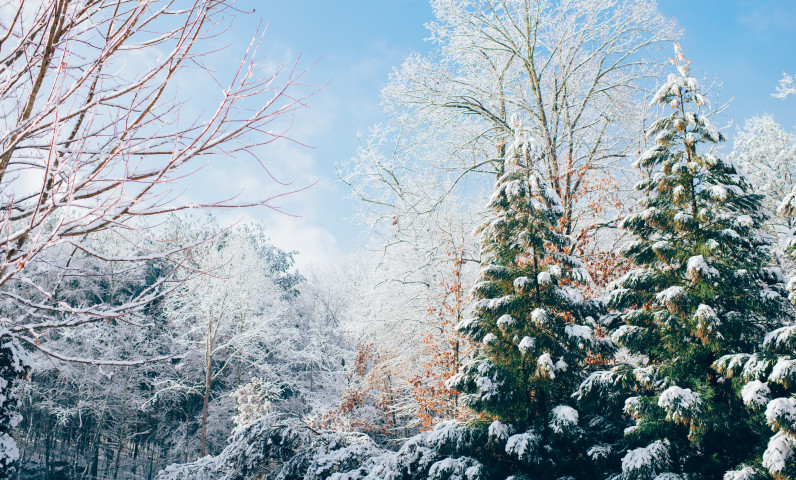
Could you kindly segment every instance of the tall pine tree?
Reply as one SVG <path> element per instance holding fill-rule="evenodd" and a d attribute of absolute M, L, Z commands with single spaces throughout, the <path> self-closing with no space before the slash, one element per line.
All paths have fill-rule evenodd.
<path fill-rule="evenodd" d="M 754 415 L 754 420 L 771 428 L 772 435 L 768 438 L 762 455 L 727 475 L 727 480 L 745 480 L 749 478 L 760 478 L 761 468 L 778 480 L 796 480 L 796 324 L 792 319 L 768 333 L 759 348 L 755 352 L 732 354 L 721 357 L 713 366 L 724 377 L 731 379 L 743 402 Z M 785 197 L 778 210 L 780 215 L 790 220 L 796 217 L 796 190 Z M 796 278 L 792 278 L 787 285 L 791 302 L 796 304 Z M 793 243 L 791 231 L 791 243 L 786 250 L 791 257 L 796 257 L 796 247 Z"/>
<path fill-rule="evenodd" d="M 762 195 L 755 194 L 733 166 L 710 153 L 714 145 L 724 139 L 704 114 L 707 104 L 678 45 L 674 62 L 678 74 L 671 74 L 652 101 L 669 114 L 660 117 L 646 132 L 656 144 L 638 158 L 637 167 L 651 174 L 635 187 L 645 195 L 638 212 L 624 218 L 620 226 L 637 238 L 622 246 L 621 253 L 637 266 L 617 282 L 609 294 L 609 306 L 620 314 L 622 325 L 611 335 L 614 342 L 628 349 L 635 363 L 631 368 L 615 367 L 611 373 L 620 376 L 632 372 L 636 394 L 625 401 L 624 410 L 635 422 L 624 434 L 631 449 L 621 458 L 623 479 L 651 479 L 660 473 L 672 472 L 667 478 L 721 478 L 728 469 L 754 458 L 765 429 L 751 419 L 730 383 L 710 367 L 722 356 L 752 350 L 762 341 L 766 331 L 789 315 L 782 275 L 770 267 L 770 236 L 763 232 L 763 222 L 770 216 L 761 206 Z"/>
<path fill-rule="evenodd" d="M 584 362 L 587 355 L 608 347 L 610 342 L 597 336 L 589 322 L 597 304 L 585 300 L 572 285 L 589 277 L 579 260 L 563 252 L 571 243 L 571 238 L 558 232 L 563 211 L 559 199 L 537 173 L 538 149 L 515 115 L 510 122 L 516 138 L 507 150 L 504 171 L 487 206 L 493 214 L 479 230 L 481 235 L 482 272 L 472 292 L 475 299 L 474 318 L 462 321 L 457 329 L 480 346 L 480 355 L 449 381 L 449 385 L 463 393 L 463 401 L 478 413 L 494 421 L 489 428 L 489 440 L 506 453 L 503 460 L 510 463 L 509 470 L 546 478 L 557 478 L 566 474 L 582 476 L 583 458 L 578 446 L 583 433 L 578 413 L 572 406 L 571 393 L 582 379 Z"/>

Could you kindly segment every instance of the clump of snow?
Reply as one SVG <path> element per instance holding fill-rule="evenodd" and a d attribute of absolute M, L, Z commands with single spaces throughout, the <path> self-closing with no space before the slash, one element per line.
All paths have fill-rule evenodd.
<path fill-rule="evenodd" d="M 714 338 L 723 339 L 723 335 L 718 331 L 722 323 L 713 308 L 704 304 L 700 304 L 693 317 L 697 320 L 697 334 L 704 342 Z"/>
<path fill-rule="evenodd" d="M 767 374 L 773 363 L 773 360 L 768 359 L 757 354 L 752 354 L 745 362 L 741 375 L 744 379 L 749 380 L 757 379 L 762 380 L 766 378 Z"/>
<path fill-rule="evenodd" d="M 765 412 L 767 423 L 775 429 L 792 429 L 796 424 L 796 398 L 790 398 L 780 397 L 769 402 Z"/>
<path fill-rule="evenodd" d="M 679 306 L 687 297 L 685 289 L 680 286 L 672 286 L 656 294 L 656 300 L 662 305 L 666 307 L 673 313 L 679 311 Z"/>
<path fill-rule="evenodd" d="M 719 272 L 714 268 L 709 266 L 702 255 L 697 255 L 689 258 L 686 270 L 686 277 L 693 281 L 697 281 L 701 278 L 707 278 L 709 279 L 718 276 Z"/>
<path fill-rule="evenodd" d="M 542 378 L 555 379 L 555 366 L 552 361 L 551 357 L 549 353 L 545 352 L 538 358 L 537 363 L 537 375 Z"/>
<path fill-rule="evenodd" d="M 540 272 L 537 276 L 537 282 L 541 285 L 547 285 L 552 283 L 552 279 L 551 275 L 547 272 Z"/>
<path fill-rule="evenodd" d="M 667 419 L 678 423 L 689 424 L 698 419 L 701 415 L 702 400 L 699 394 L 688 389 L 684 389 L 675 385 L 670 387 L 661 393 L 657 404 L 667 412 Z"/>
<path fill-rule="evenodd" d="M 533 460 L 541 442 L 542 438 L 539 434 L 532 430 L 530 430 L 524 433 L 513 435 L 509 438 L 506 444 L 505 451 L 519 460 L 528 462 Z"/>
<path fill-rule="evenodd" d="M 434 463 L 429 470 L 427 480 L 447 480 L 451 479 L 464 480 L 481 480 L 483 477 L 483 465 L 472 457 L 445 458 Z"/>
<path fill-rule="evenodd" d="M 497 326 L 503 330 L 508 330 L 512 326 L 516 324 L 516 320 L 510 315 L 504 313 L 497 321 Z"/>
<path fill-rule="evenodd" d="M 744 404 L 751 408 L 760 409 L 767 404 L 770 400 L 771 391 L 767 384 L 758 380 L 753 380 L 744 386 L 741 391 L 741 394 Z"/>
<path fill-rule="evenodd" d="M 756 480 L 761 478 L 760 472 L 756 469 L 750 466 L 745 465 L 741 469 L 729 471 L 723 476 L 723 480 Z"/>
<path fill-rule="evenodd" d="M 788 388 L 796 384 L 796 360 L 784 358 L 780 358 L 775 365 L 769 377 L 769 381 L 776 383 Z"/>
<path fill-rule="evenodd" d="M 513 425 L 501 422 L 498 420 L 494 420 L 490 425 L 488 429 L 488 434 L 491 441 L 503 442 L 507 441 L 510 436 L 514 434 L 515 429 Z"/>
<path fill-rule="evenodd" d="M 630 451 L 622 458 L 622 472 L 626 478 L 652 478 L 660 472 L 668 468 L 670 463 L 668 442 L 658 440 L 645 447 L 638 448 Z"/>
<path fill-rule="evenodd" d="M 531 320 L 535 323 L 539 325 L 545 325 L 548 321 L 548 315 L 545 309 L 537 308 L 533 310 L 531 316 Z"/>
<path fill-rule="evenodd" d="M 579 325 L 565 325 L 565 333 L 571 338 L 579 338 L 588 342 L 590 342 L 593 338 L 593 332 L 591 328 L 587 326 Z"/>
<path fill-rule="evenodd" d="M 629 417 L 634 419 L 638 419 L 640 415 L 641 404 L 637 396 L 633 396 L 626 399 L 624 405 L 623 410 Z"/>
<path fill-rule="evenodd" d="M 659 382 L 656 379 L 656 370 L 654 366 L 650 365 L 643 367 L 638 367 L 633 370 L 634 377 L 639 384 L 643 387 L 652 389 L 652 388 L 656 387 Z"/>
<path fill-rule="evenodd" d="M 751 216 L 747 215 L 739 215 L 733 222 L 736 227 L 742 229 L 750 228 L 754 226 L 754 222 Z"/>
<path fill-rule="evenodd" d="M 497 341 L 497 337 L 492 333 L 487 333 L 484 337 L 482 342 L 486 345 L 493 345 L 498 342 Z"/>
<path fill-rule="evenodd" d="M 528 277 L 522 276 L 523 277 L 518 277 L 514 279 L 513 284 L 514 288 L 517 293 L 522 293 L 527 292 L 530 288 L 530 281 Z"/>
<path fill-rule="evenodd" d="M 571 305 L 579 305 L 583 303 L 584 299 L 581 293 L 576 289 L 572 287 L 566 286 L 561 286 L 558 290 L 567 303 Z"/>
<path fill-rule="evenodd" d="M 771 351 L 781 349 L 784 351 L 792 351 L 796 350 L 796 325 L 789 326 L 781 327 L 767 334 L 764 339 L 763 345 L 766 350 Z"/>
<path fill-rule="evenodd" d="M 793 464 L 794 458 L 793 458 L 796 453 L 796 441 L 791 437 L 785 433 L 780 431 L 773 436 L 769 441 L 767 448 L 763 455 L 762 465 L 773 475 L 780 475 L 786 472 L 786 469 Z"/>
<path fill-rule="evenodd" d="M 564 361 L 562 356 L 555 364 L 555 370 L 558 371 L 566 371 L 568 367 L 568 364 Z"/>
<path fill-rule="evenodd" d="M 666 473 L 662 473 L 655 476 L 653 480 L 687 480 L 687 477 L 678 474 L 667 472 Z"/>
<path fill-rule="evenodd" d="M 535 340 L 533 337 L 525 336 L 519 343 L 518 347 L 522 354 L 525 354 L 532 350 L 535 344 Z"/>
<path fill-rule="evenodd" d="M 591 447 L 587 450 L 587 455 L 593 460 L 604 460 L 608 458 L 611 454 L 613 450 L 610 445 L 600 444 L 602 445 L 595 445 Z"/>
<path fill-rule="evenodd" d="M 579 416 L 578 412 L 572 407 L 564 405 L 559 405 L 554 408 L 551 413 L 551 419 L 549 425 L 553 432 L 557 434 L 561 434 L 570 429 L 578 424 Z"/>

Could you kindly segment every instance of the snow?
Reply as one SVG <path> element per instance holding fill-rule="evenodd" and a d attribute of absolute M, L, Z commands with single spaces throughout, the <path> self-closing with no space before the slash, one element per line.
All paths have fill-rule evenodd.
<path fill-rule="evenodd" d="M 545 352 L 538 358 L 537 363 L 537 374 L 539 377 L 553 379 L 555 378 L 555 366 L 552 361 L 551 357 L 549 353 Z"/>
<path fill-rule="evenodd" d="M 527 336 L 523 337 L 518 346 L 518 347 L 522 354 L 525 354 L 532 350 L 535 344 L 535 338 Z"/>
<path fill-rule="evenodd" d="M 516 320 L 510 315 L 504 314 L 497 320 L 497 324 L 499 328 L 504 331 L 516 324 Z"/>
<path fill-rule="evenodd" d="M 483 478 L 483 465 L 473 458 L 467 456 L 455 458 L 445 458 L 432 464 L 427 476 L 428 480 L 479 480 Z"/>
<path fill-rule="evenodd" d="M 656 300 L 661 304 L 667 307 L 671 311 L 676 311 L 678 304 L 684 300 L 687 296 L 685 289 L 680 286 L 672 286 L 656 294 Z"/>
<path fill-rule="evenodd" d="M 658 400 L 658 405 L 667 412 L 667 419 L 678 423 L 687 424 L 692 423 L 701 416 L 702 399 L 699 393 L 693 392 L 689 389 L 684 389 L 675 385 L 668 388 L 661 394 Z"/>
<path fill-rule="evenodd" d="M 765 412 L 767 422 L 772 428 L 789 429 L 793 428 L 796 423 L 796 398 L 779 397 L 769 402 Z"/>
<path fill-rule="evenodd" d="M 667 472 L 665 473 L 659 474 L 655 476 L 653 480 L 687 480 L 687 477 L 678 474 Z"/>
<path fill-rule="evenodd" d="M 503 442 L 507 441 L 510 436 L 514 434 L 515 429 L 513 425 L 502 422 L 498 420 L 494 420 L 490 425 L 488 429 L 488 433 L 490 440 L 494 441 Z"/>
<path fill-rule="evenodd" d="M 639 418 L 641 404 L 638 397 L 634 396 L 626 398 L 624 405 L 623 410 L 630 418 L 637 419 Z"/>
<path fill-rule="evenodd" d="M 634 377 L 639 384 L 645 388 L 653 389 L 653 388 L 657 387 L 659 382 L 656 381 L 656 370 L 654 366 L 651 365 L 643 367 L 638 367 L 633 369 L 633 373 Z"/>
<path fill-rule="evenodd" d="M 784 387 L 788 388 L 796 386 L 796 359 L 780 358 L 774 366 L 769 377 L 769 381 L 783 386 Z"/>
<path fill-rule="evenodd" d="M 587 326 L 569 324 L 565 326 L 565 333 L 571 338 L 579 338 L 585 341 L 590 342 L 593 338 L 593 332 L 591 328 Z"/>
<path fill-rule="evenodd" d="M 561 286 L 558 290 L 562 295 L 566 302 L 572 305 L 579 305 L 583 303 L 584 299 L 581 293 L 576 289 L 572 287 L 566 286 Z"/>
<path fill-rule="evenodd" d="M 554 407 L 551 413 L 551 419 L 549 425 L 553 432 L 557 434 L 561 434 L 578 424 L 579 416 L 578 412 L 572 407 L 564 405 L 559 405 Z"/>
<path fill-rule="evenodd" d="M 769 402 L 771 391 L 767 384 L 758 380 L 753 380 L 744 386 L 741 391 L 741 394 L 744 404 L 751 408 L 760 409 Z"/>
<path fill-rule="evenodd" d="M 611 341 L 618 345 L 624 345 L 626 340 L 632 340 L 633 338 L 643 334 L 647 330 L 646 328 L 632 325 L 622 325 L 611 334 Z"/>
<path fill-rule="evenodd" d="M 481 397 L 485 399 L 489 399 L 499 395 L 499 387 L 503 385 L 503 382 L 497 380 L 497 371 L 493 364 L 487 361 L 483 361 L 478 363 L 476 370 L 478 374 L 475 379 L 475 382 Z"/>
<path fill-rule="evenodd" d="M 568 364 L 562 359 L 564 358 L 560 358 L 555 364 L 555 370 L 561 372 L 566 371 L 568 367 Z"/>
<path fill-rule="evenodd" d="M 763 455 L 762 465 L 773 475 L 779 475 L 784 473 L 789 466 L 793 464 L 796 451 L 796 441 L 790 436 L 785 433 L 780 431 L 771 438 Z"/>
<path fill-rule="evenodd" d="M 728 197 L 728 190 L 724 186 L 718 185 L 713 185 L 707 189 L 712 199 L 717 201 L 722 202 L 726 201 Z"/>
<path fill-rule="evenodd" d="M 661 470 L 666 468 L 670 465 L 669 449 L 667 441 L 658 440 L 646 446 L 629 451 L 621 460 L 623 474 L 629 478 L 650 478 Z"/>
<path fill-rule="evenodd" d="M 455 327 L 455 331 L 465 331 L 478 324 L 479 320 L 478 318 L 465 318 L 458 323 Z"/>
<path fill-rule="evenodd" d="M 533 459 L 540 445 L 542 438 L 539 434 L 532 430 L 530 430 L 524 433 L 513 435 L 509 438 L 506 444 L 505 452 L 521 461 L 529 461 Z"/>
<path fill-rule="evenodd" d="M 547 272 L 540 272 L 537 276 L 537 282 L 541 285 L 547 285 L 552 283 L 552 279 L 551 275 Z"/>
<path fill-rule="evenodd" d="M 535 323 L 539 325 L 545 325 L 548 321 L 548 315 L 545 309 L 537 308 L 533 310 L 531 316 L 531 320 Z"/>
<path fill-rule="evenodd" d="M 714 337 L 720 339 L 724 339 L 720 332 L 719 334 L 718 328 L 722 323 L 713 308 L 704 304 L 700 304 L 693 317 L 697 320 L 697 332 L 703 340 L 710 337 Z"/>
<path fill-rule="evenodd" d="M 492 333 L 487 333 L 484 337 L 482 342 L 486 345 L 493 345 L 497 343 L 497 337 Z"/>
<path fill-rule="evenodd" d="M 765 336 L 763 344 L 764 349 L 771 351 L 780 349 L 784 351 L 796 351 L 796 325 L 792 325 L 790 326 L 784 326 L 770 332 Z"/>
<path fill-rule="evenodd" d="M 677 213 L 674 217 L 674 221 L 678 224 L 684 226 L 688 224 L 693 220 L 693 216 L 686 212 L 682 211 Z"/>
<path fill-rule="evenodd" d="M 748 466 L 743 466 L 740 470 L 727 471 L 723 477 L 723 480 L 758 480 L 760 476 L 759 472 L 755 468 Z"/>
<path fill-rule="evenodd" d="M 751 216 L 747 215 L 740 215 L 733 221 L 734 225 L 738 228 L 745 229 L 754 227 L 754 222 Z"/>
<path fill-rule="evenodd" d="M 774 362 L 771 360 L 754 353 L 753 355 L 749 356 L 747 361 L 745 363 L 741 375 L 744 379 L 749 380 L 756 379 L 761 380 L 765 379 L 767 372 Z"/>
<path fill-rule="evenodd" d="M 591 447 L 587 450 L 587 454 L 593 461 L 604 460 L 608 458 L 611 454 L 613 450 L 611 446 L 602 444 L 603 445 L 595 445 Z"/>
<path fill-rule="evenodd" d="M 523 277 L 518 277 L 514 279 L 513 285 L 517 293 L 522 293 L 528 291 L 530 281 L 528 277 L 522 276 Z"/>
<path fill-rule="evenodd" d="M 728 229 L 721 230 L 721 234 L 729 239 L 738 240 L 742 237 L 733 229 Z"/>
<path fill-rule="evenodd" d="M 686 277 L 693 281 L 696 281 L 703 277 L 710 279 L 718 276 L 719 272 L 714 268 L 709 266 L 702 255 L 697 255 L 689 258 L 688 262 L 687 262 Z"/>

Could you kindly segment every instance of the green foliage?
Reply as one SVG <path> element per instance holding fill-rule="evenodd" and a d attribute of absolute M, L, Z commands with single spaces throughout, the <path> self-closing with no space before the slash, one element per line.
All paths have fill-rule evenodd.
<path fill-rule="evenodd" d="M 507 460 L 517 465 L 517 471 L 534 472 L 558 476 L 584 468 L 583 430 L 577 411 L 572 408 L 571 393 L 583 378 L 586 357 L 611 352 L 611 343 L 596 332 L 599 304 L 584 300 L 574 285 L 589 278 L 579 260 L 563 252 L 571 242 L 570 238 L 557 232 L 563 212 L 559 198 L 540 178 L 536 170 L 540 153 L 515 116 L 511 121 L 516 140 L 507 150 L 504 173 L 499 177 L 488 206 L 493 216 L 480 228 L 483 266 L 478 282 L 472 291 L 475 300 L 474 318 L 463 321 L 457 328 L 480 347 L 480 355 L 449 381 L 449 385 L 463 393 L 462 400 L 477 412 L 509 425 L 516 434 L 506 439 L 503 448 L 508 455 Z"/>
<path fill-rule="evenodd" d="M 731 384 L 710 368 L 715 363 L 722 366 L 719 371 L 738 371 L 741 362 L 732 356 L 753 350 L 764 339 L 764 332 L 790 318 L 782 274 L 769 267 L 771 238 L 762 229 L 770 214 L 761 207 L 762 196 L 755 193 L 733 166 L 711 154 L 712 145 L 724 139 L 705 114 L 707 100 L 701 95 L 697 81 L 688 74 L 688 63 L 676 47 L 677 74 L 670 75 L 653 100 L 662 110 L 670 110 L 646 130 L 656 145 L 641 155 L 636 165 L 649 173 L 635 188 L 644 194 L 639 211 L 624 218 L 620 226 L 637 238 L 622 247 L 621 253 L 637 267 L 618 281 L 609 294 L 609 307 L 619 313 L 622 325 L 612 333 L 612 340 L 628 349 L 650 371 L 651 382 L 638 382 L 624 410 L 636 421 L 625 439 L 632 446 L 665 439 L 669 455 L 678 460 L 670 469 L 717 479 L 729 468 L 754 458 L 763 433 L 751 420 Z M 632 475 L 623 467 L 626 478 L 647 478 Z"/>

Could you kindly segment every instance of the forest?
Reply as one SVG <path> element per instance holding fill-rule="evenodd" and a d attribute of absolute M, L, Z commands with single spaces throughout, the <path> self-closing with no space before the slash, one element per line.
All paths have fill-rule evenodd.
<path fill-rule="evenodd" d="M 306 79 L 313 66 L 299 57 L 279 63 L 267 58 L 268 31 L 258 28 L 234 58 L 219 45 L 248 12 L 229 0 L 10 0 L 0 3 L 0 236 L 0 479 L 35 480 L 796 480 L 796 132 L 762 111 L 738 123 L 725 122 L 734 102 L 721 100 L 719 81 L 700 72 L 680 43 L 689 35 L 652 0 L 430 0 L 429 52 L 409 54 L 384 81 L 380 99 L 385 120 L 372 125 L 351 154 L 333 167 L 368 235 L 357 252 L 322 263 L 299 264 L 300 251 L 276 247 L 268 221 L 229 221 L 225 213 L 267 210 L 292 219 L 279 200 L 312 192 L 313 179 L 278 180 L 268 153 L 286 143 L 308 148 L 293 132 L 325 88 Z M 236 162 L 265 189 L 229 196 L 200 179 L 203 168 Z M 787 70 L 768 87 L 767 94 L 793 109 L 796 81 Z"/>

